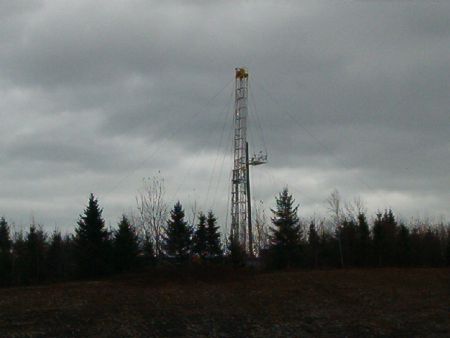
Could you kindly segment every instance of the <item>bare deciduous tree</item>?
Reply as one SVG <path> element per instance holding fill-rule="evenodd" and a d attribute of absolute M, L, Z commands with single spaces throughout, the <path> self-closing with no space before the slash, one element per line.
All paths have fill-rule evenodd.
<path fill-rule="evenodd" d="M 342 219 L 341 198 L 338 189 L 334 189 L 331 193 L 329 197 L 327 198 L 328 208 L 332 215 L 334 224 L 335 225 L 337 238 L 338 240 L 339 252 L 341 267 L 344 267 L 344 262 L 342 250 L 341 232 L 340 230 L 342 223 Z"/>
<path fill-rule="evenodd" d="M 328 205 L 328 210 L 330 211 L 335 225 L 339 225 L 341 222 L 342 211 L 341 204 L 341 197 L 339 191 L 335 188 L 330 194 L 326 201 Z"/>
<path fill-rule="evenodd" d="M 348 220 L 357 221 L 358 217 L 360 214 L 364 214 L 366 213 L 366 209 L 364 201 L 359 197 L 357 197 L 352 200 L 354 201 L 345 202 L 345 213 L 344 217 L 348 219 Z"/>
<path fill-rule="evenodd" d="M 190 217 L 188 217 L 188 224 L 192 225 L 192 226 L 196 224 L 196 218 L 198 214 L 197 202 L 195 199 L 193 203 L 190 207 Z"/>
<path fill-rule="evenodd" d="M 266 215 L 263 208 L 263 203 L 264 202 L 260 201 L 259 206 L 255 206 L 255 224 L 254 222 L 255 231 L 253 232 L 254 236 L 254 244 L 256 255 L 260 255 L 262 250 L 268 247 L 269 243 L 269 227 Z"/>
<path fill-rule="evenodd" d="M 162 254 L 163 248 L 162 249 L 164 231 L 168 215 L 168 208 L 165 199 L 165 189 L 164 180 L 161 176 L 157 175 L 149 178 L 143 179 L 143 186 L 136 197 L 138 213 L 138 218 L 136 224 L 139 231 L 144 240 L 153 242 L 156 255 L 158 256 Z"/>

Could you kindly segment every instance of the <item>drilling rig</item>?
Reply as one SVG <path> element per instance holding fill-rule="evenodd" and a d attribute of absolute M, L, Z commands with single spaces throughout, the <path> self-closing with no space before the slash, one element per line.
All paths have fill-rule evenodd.
<path fill-rule="evenodd" d="M 265 164 L 267 161 L 267 155 L 261 152 L 249 159 L 249 146 L 247 140 L 248 108 L 248 88 L 249 72 L 244 68 L 235 68 L 235 94 L 234 117 L 233 168 L 232 172 L 231 207 L 231 239 L 236 242 L 251 256 L 253 256 L 253 240 L 251 212 L 250 179 L 250 166 Z"/>

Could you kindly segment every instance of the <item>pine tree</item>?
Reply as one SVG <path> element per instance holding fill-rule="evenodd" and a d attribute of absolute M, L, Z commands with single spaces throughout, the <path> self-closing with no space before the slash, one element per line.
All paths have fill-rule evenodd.
<path fill-rule="evenodd" d="M 5 219 L 6 218 L 1 217 L 0 220 L 0 285 L 6 285 L 10 283 L 12 266 L 12 243 L 10 235 L 10 230 L 8 224 Z"/>
<path fill-rule="evenodd" d="M 99 206 L 98 201 L 91 192 L 89 199 L 88 205 L 78 221 L 78 226 L 75 230 L 75 246 L 79 273 L 83 276 L 90 277 L 103 274 L 108 271 L 109 238 L 102 215 L 102 210 Z"/>
<path fill-rule="evenodd" d="M 207 248 L 206 249 L 207 253 L 210 258 L 214 258 L 221 257 L 223 253 L 221 245 L 219 227 L 217 224 L 217 219 L 211 210 L 209 211 L 207 216 L 206 239 Z"/>
<path fill-rule="evenodd" d="M 284 188 L 283 190 L 276 199 L 276 208 L 271 210 L 274 215 L 272 222 L 274 227 L 270 229 L 272 233 L 270 244 L 271 258 L 272 256 L 274 266 L 280 268 L 288 266 L 300 265 L 301 241 L 301 230 L 297 214 L 298 206 L 294 206 L 294 199 L 289 193 L 287 188 Z"/>
<path fill-rule="evenodd" d="M 192 229 L 184 219 L 185 215 L 184 211 L 180 202 L 177 202 L 174 206 L 170 213 L 170 219 L 168 219 L 165 240 L 165 250 L 167 255 L 176 259 L 177 263 L 181 263 L 187 261 L 191 253 L 192 243 Z"/>
<path fill-rule="evenodd" d="M 118 230 L 115 232 L 114 237 L 113 247 L 114 251 L 114 258 L 115 266 L 118 271 L 125 271 L 130 269 L 135 265 L 137 256 L 139 251 L 138 242 L 138 238 L 135 230 L 125 215 L 123 215 L 121 220 L 118 225 Z"/>
<path fill-rule="evenodd" d="M 207 234 L 206 221 L 206 217 L 201 211 L 198 218 L 198 224 L 195 230 L 193 238 L 193 253 L 198 255 L 201 259 L 203 259 L 208 255 L 207 248 Z"/>

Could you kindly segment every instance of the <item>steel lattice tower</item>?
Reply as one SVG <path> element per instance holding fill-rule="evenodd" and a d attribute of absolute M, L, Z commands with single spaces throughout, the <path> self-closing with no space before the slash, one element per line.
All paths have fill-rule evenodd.
<path fill-rule="evenodd" d="M 247 134 L 247 113 L 248 91 L 248 72 L 243 68 L 236 68 L 235 79 L 235 98 L 234 121 L 234 162 L 232 174 L 231 209 L 231 232 L 232 240 L 238 241 L 246 249 L 248 217 L 248 198 L 247 193 L 248 171 Z"/>
<path fill-rule="evenodd" d="M 261 152 L 257 155 L 254 155 L 249 161 L 249 155 L 247 138 L 248 102 L 248 73 L 246 69 L 242 68 L 235 68 L 235 98 L 234 121 L 234 158 L 232 175 L 231 208 L 231 234 L 232 240 L 238 242 L 252 257 L 253 253 L 253 240 L 251 216 L 250 177 L 250 166 L 260 165 L 267 162 L 267 155 Z"/>

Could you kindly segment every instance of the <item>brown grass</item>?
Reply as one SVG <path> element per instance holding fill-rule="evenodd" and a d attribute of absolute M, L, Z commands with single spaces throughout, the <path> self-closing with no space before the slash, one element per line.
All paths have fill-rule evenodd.
<path fill-rule="evenodd" d="M 97 281 L 90 281 L 33 287 L 20 287 L 0 290 L 0 337 L 158 337 L 181 336 L 210 337 L 385 337 L 449 337 L 450 305 L 450 269 L 381 269 L 302 271 L 291 271 L 268 273 L 255 273 L 223 269 L 214 273 L 178 271 L 152 271 Z"/>

